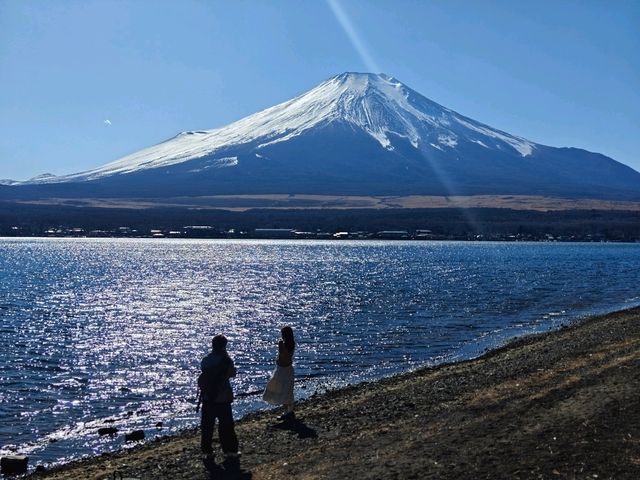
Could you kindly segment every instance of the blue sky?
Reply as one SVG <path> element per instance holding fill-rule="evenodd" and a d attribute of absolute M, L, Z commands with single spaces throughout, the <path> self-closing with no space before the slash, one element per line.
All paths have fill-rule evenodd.
<path fill-rule="evenodd" d="M 67 174 L 98 166 L 187 130 L 216 128 L 302 93 L 327 78 L 345 71 L 377 71 L 391 74 L 428 98 L 475 119 L 542 144 L 579 147 L 606 154 L 640 171 L 640 1 L 559 0 L 527 2 L 476 0 L 411 1 L 407 0 L 182 1 L 0 0 L 0 178 L 26 179 L 41 173 Z"/>

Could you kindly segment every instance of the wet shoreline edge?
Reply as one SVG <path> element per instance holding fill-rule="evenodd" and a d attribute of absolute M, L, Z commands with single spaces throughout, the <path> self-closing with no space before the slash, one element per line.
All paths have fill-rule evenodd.
<path fill-rule="evenodd" d="M 312 395 L 298 403 L 297 410 L 304 412 L 316 409 L 324 403 L 338 400 L 348 402 L 353 395 L 366 395 L 369 390 L 398 388 L 405 382 L 418 378 L 437 375 L 451 368 L 463 373 L 469 367 L 479 363 L 490 362 L 520 351 L 532 345 L 543 349 L 546 342 L 562 335 L 579 337 L 581 331 L 598 324 L 605 324 L 610 320 L 625 316 L 640 319 L 640 306 L 600 315 L 580 318 L 556 329 L 540 333 L 527 334 L 512 339 L 502 346 L 490 350 L 475 358 L 425 367 L 376 380 Z M 192 429 L 187 429 L 181 432 L 156 439 L 135 447 L 102 454 L 76 460 L 53 467 L 44 474 L 32 473 L 29 478 L 105 478 L 114 470 L 120 468 L 126 471 L 132 462 L 137 463 L 135 471 L 145 471 L 146 467 L 142 458 L 147 453 L 173 446 L 183 450 L 187 447 L 190 452 L 197 447 L 197 433 Z M 273 418 L 273 410 L 248 413 L 236 422 L 240 429 L 251 424 L 265 425 Z M 98 476 L 82 477 L 82 471 L 89 467 L 99 470 Z M 252 454 L 254 449 L 247 452 L 245 448 L 245 453 Z M 265 462 L 257 461 L 257 466 Z M 262 459 L 269 463 L 269 458 Z M 152 478 L 143 475 L 141 478 Z"/>

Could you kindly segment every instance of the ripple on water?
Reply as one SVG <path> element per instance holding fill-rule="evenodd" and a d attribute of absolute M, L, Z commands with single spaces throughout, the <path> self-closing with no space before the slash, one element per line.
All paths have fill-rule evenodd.
<path fill-rule="evenodd" d="M 112 426 L 122 431 L 143 428 L 152 435 L 171 433 L 195 423 L 195 379 L 200 357 L 207 351 L 212 333 L 224 332 L 240 372 L 233 385 L 240 394 L 235 406 L 236 414 L 265 406 L 258 399 L 273 365 L 279 328 L 284 322 L 293 325 L 299 344 L 296 356 L 297 395 L 301 396 L 426 365 L 471 357 L 516 335 L 553 328 L 576 317 L 640 303 L 636 285 L 640 284 L 640 245 L 351 242 L 188 241 L 49 239 L 45 240 L 0 240 L 0 332 L 4 339 L 0 357 L 0 453 L 18 450 L 31 456 L 35 462 L 50 462 L 125 447 L 122 437 L 98 437 L 97 428 Z M 164 423 L 161 431 L 154 429 L 157 422 Z"/>

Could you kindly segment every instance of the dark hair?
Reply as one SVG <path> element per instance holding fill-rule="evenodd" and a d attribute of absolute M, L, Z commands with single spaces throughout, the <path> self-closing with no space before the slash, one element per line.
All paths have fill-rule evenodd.
<path fill-rule="evenodd" d="M 290 326 L 284 326 L 281 330 L 281 334 L 286 348 L 291 352 L 293 352 L 295 348 L 295 343 L 293 331 Z"/>
<path fill-rule="evenodd" d="M 221 334 L 217 334 L 219 335 L 215 335 L 212 339 L 212 347 L 213 351 L 218 352 L 222 352 L 225 348 L 228 342 L 227 338 L 223 335 Z"/>

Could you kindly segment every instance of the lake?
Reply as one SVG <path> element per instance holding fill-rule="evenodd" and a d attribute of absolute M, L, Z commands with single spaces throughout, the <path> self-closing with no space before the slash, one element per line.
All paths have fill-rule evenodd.
<path fill-rule="evenodd" d="M 353 383 L 371 380 L 427 365 L 472 358 L 518 335 L 554 329 L 584 316 L 640 305 L 640 244 L 481 243 L 463 242 L 296 241 L 105 239 L 0 239 L 0 455 L 15 452 L 31 455 L 30 464 L 58 462 L 123 447 L 123 433 L 142 427 L 150 438 L 195 426 L 196 379 L 201 358 L 208 352 L 212 335 L 223 332 L 229 339 L 228 349 L 240 371 L 232 386 L 239 395 L 234 405 L 235 416 L 266 407 L 259 396 L 273 367 L 280 325 L 292 325 L 298 342 L 295 360 L 297 398 Z M 121 434 L 115 438 L 97 436 L 98 427 L 116 426 Z"/>

